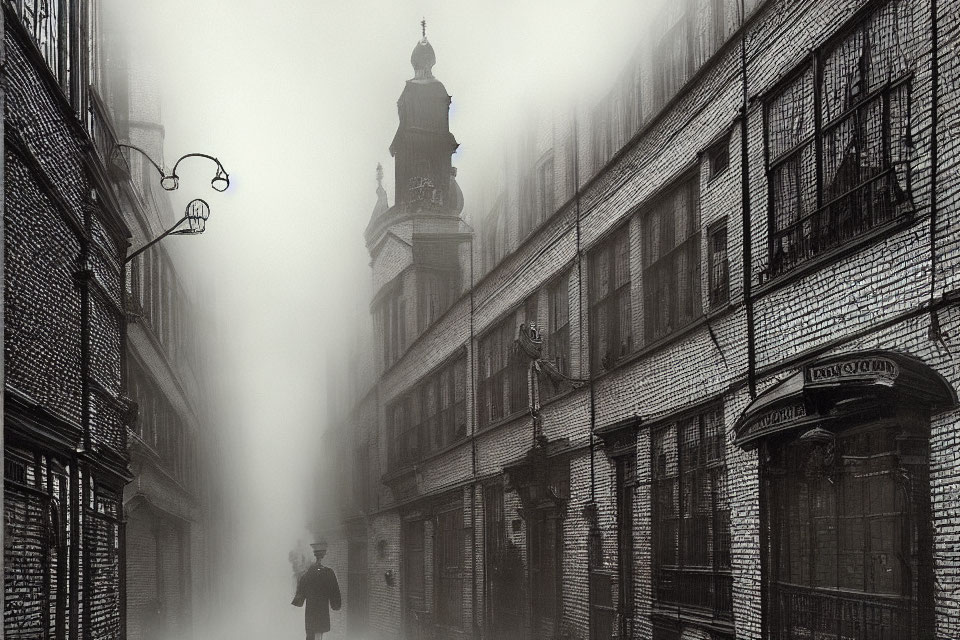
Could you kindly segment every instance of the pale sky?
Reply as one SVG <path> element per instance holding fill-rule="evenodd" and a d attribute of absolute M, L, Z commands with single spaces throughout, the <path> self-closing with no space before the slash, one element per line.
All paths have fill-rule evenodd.
<path fill-rule="evenodd" d="M 306 522 L 312 435 L 321 427 L 325 342 L 338 339 L 345 322 L 370 301 L 356 298 L 357 282 L 369 282 L 369 259 L 361 237 L 375 201 L 375 165 L 383 162 L 391 205 L 393 164 L 387 150 L 397 126 L 396 101 L 412 73 L 409 56 L 420 35 L 421 17 L 438 58 L 433 71 L 453 97 L 450 126 L 461 146 L 454 158 L 465 197 L 465 214 L 475 219 L 484 212 L 471 211 L 471 193 L 483 179 L 480 162 L 493 142 L 509 136 L 512 119 L 541 104 L 597 95 L 612 83 L 624 60 L 640 43 L 643 17 L 657 0 L 611 0 L 595 3 L 550 0 L 430 1 L 396 0 L 104 0 L 120 17 L 145 81 L 157 86 L 166 134 L 166 161 L 195 150 L 218 156 L 231 174 L 231 190 L 219 195 L 208 188 L 212 167 L 197 163 L 183 169 L 180 190 L 173 195 L 175 212 L 193 197 L 205 197 L 211 203 L 211 217 L 203 237 L 165 239 L 169 249 L 183 260 L 182 274 L 223 349 L 216 356 L 229 403 L 220 414 L 234 446 L 225 448 L 239 477 L 236 489 L 249 517 L 237 545 L 238 586 L 259 585 L 230 596 L 238 627 L 209 637 L 272 637 L 277 627 L 297 631 L 303 612 L 289 606 L 287 552 Z"/>

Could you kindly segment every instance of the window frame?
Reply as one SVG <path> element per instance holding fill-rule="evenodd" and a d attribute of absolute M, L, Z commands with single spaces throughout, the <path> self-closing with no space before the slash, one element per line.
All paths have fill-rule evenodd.
<path fill-rule="evenodd" d="M 729 248 L 728 219 L 725 217 L 712 223 L 707 230 L 708 297 L 709 305 L 712 310 L 719 308 L 729 303 L 730 297 L 730 259 Z M 721 231 L 723 235 L 723 254 L 721 271 L 723 275 L 722 282 L 718 280 L 717 265 L 715 265 L 715 258 L 717 254 L 715 243 L 715 238 Z"/>
<path fill-rule="evenodd" d="M 477 424 L 480 428 L 498 423 L 527 407 L 515 407 L 513 402 L 519 391 L 514 389 L 514 385 L 519 383 L 522 370 L 523 380 L 527 381 L 527 368 L 515 352 L 514 346 L 517 339 L 520 325 L 517 321 L 517 313 L 520 307 L 514 307 L 506 316 L 486 330 L 478 339 L 478 366 L 477 377 L 478 399 L 476 410 Z M 495 363 L 499 364 L 499 368 L 494 369 Z"/>
<path fill-rule="evenodd" d="M 893 148 L 897 139 L 896 132 L 905 128 L 908 133 L 913 121 L 912 94 L 914 77 L 908 59 L 901 65 L 890 56 L 887 67 L 873 66 L 865 70 L 865 75 L 850 81 L 845 90 L 860 80 L 865 82 L 880 69 L 886 69 L 887 80 L 865 90 L 830 117 L 826 85 L 829 80 L 825 70 L 848 42 L 859 34 L 872 34 L 874 22 L 888 11 L 893 12 L 898 20 L 907 3 L 895 0 L 865 5 L 839 29 L 763 95 L 764 159 L 767 177 L 768 222 L 766 266 L 761 273 L 761 284 L 777 279 L 858 246 L 878 234 L 894 227 L 912 213 L 912 164 L 909 160 L 909 145 L 901 140 L 903 147 L 897 160 Z M 836 183 L 850 152 L 844 151 L 841 160 L 829 155 L 825 148 L 836 139 L 830 137 L 850 121 L 859 122 L 874 103 L 879 104 L 880 133 L 876 135 L 857 133 L 858 139 L 868 150 L 871 144 L 880 148 L 881 166 L 873 176 L 857 178 L 838 195 L 827 193 Z M 774 123 L 777 102 L 792 91 L 798 92 L 799 100 L 810 100 L 811 115 L 810 132 L 777 152 Z M 842 201 L 874 193 L 878 189 L 888 191 L 887 199 L 868 198 L 867 214 L 845 216 L 844 211 L 861 211 L 859 207 L 849 206 L 844 210 Z M 778 179 L 789 174 L 792 163 L 796 195 L 778 197 Z M 792 203 L 795 210 L 794 221 L 779 223 Z M 825 163 L 829 159 L 837 164 L 833 179 L 828 178 Z M 892 115 L 892 105 L 897 99 L 904 102 L 896 117 Z M 888 211 L 874 212 L 878 201 Z M 860 226 L 866 220 L 864 228 L 844 229 L 843 225 Z M 809 75 L 810 87 L 803 87 L 804 78 Z M 867 154 L 858 146 L 859 155 Z M 812 159 L 803 159 L 806 152 Z"/>
<path fill-rule="evenodd" d="M 700 174 L 696 169 L 682 174 L 652 198 L 639 214 L 642 239 L 642 268 L 644 328 L 644 343 L 652 344 L 676 334 L 703 316 L 701 239 L 702 233 Z M 667 208 L 674 198 L 678 198 L 683 190 L 688 190 L 687 222 L 688 230 L 685 238 L 677 240 L 676 208 Z M 665 249 L 662 245 L 666 235 L 672 236 L 672 246 Z M 669 235 L 662 222 L 668 219 L 672 225 Z M 687 281 L 685 290 L 679 286 L 685 277 Z M 684 259 L 687 263 L 687 270 L 682 269 Z M 653 229 L 655 215 L 657 227 Z M 670 282 L 663 282 L 669 276 Z"/>
<path fill-rule="evenodd" d="M 550 361 L 561 374 L 570 376 L 570 303 L 569 299 L 571 272 L 566 269 L 563 274 L 553 280 L 547 287 L 547 300 L 548 304 L 546 342 L 546 354 Z M 558 316 L 563 316 L 563 324 L 558 324 Z"/>
<path fill-rule="evenodd" d="M 717 400 L 663 420 L 650 427 L 651 511 L 654 521 L 660 523 L 653 533 L 651 559 L 653 591 L 652 596 L 656 604 L 688 610 L 707 612 L 717 619 L 732 620 L 732 569 L 730 512 L 729 497 L 720 495 L 728 486 L 726 456 L 726 429 L 722 402 Z M 685 538 L 686 527 L 696 525 L 694 515 L 686 516 L 685 511 L 696 493 L 687 491 L 687 487 L 699 487 L 706 476 L 704 487 L 710 488 L 709 504 L 711 512 L 706 516 L 709 538 L 697 535 Z M 695 422 L 697 430 L 696 464 L 688 469 L 685 464 L 693 447 L 685 451 L 684 429 Z M 715 419 L 714 458 L 709 458 L 698 450 L 709 446 L 706 436 L 708 418 L 712 413 Z M 669 459 L 660 459 L 669 443 L 658 445 L 657 437 L 670 432 L 673 439 L 673 473 Z M 676 585 L 677 577 L 687 582 L 705 579 L 710 581 L 700 585 L 700 592 L 689 585 Z M 675 513 L 670 517 L 661 512 L 665 496 Z M 705 552 L 710 564 L 698 563 L 690 559 Z M 708 544 L 704 549 L 689 547 L 691 539 Z M 695 603 L 693 598 L 704 593 L 709 603 Z M 675 521 L 675 530 L 670 534 L 667 524 Z M 726 504 L 725 516 L 719 504 Z"/>
<path fill-rule="evenodd" d="M 589 252 L 589 281 L 588 292 L 590 343 L 590 367 L 595 374 L 613 368 L 636 349 L 636 341 L 633 335 L 633 320 L 630 223 L 629 219 L 609 234 Z M 602 263 L 601 255 L 605 260 L 607 290 L 600 298 L 599 283 L 603 280 L 600 274 Z M 605 343 L 608 347 L 605 353 L 600 353 L 600 328 L 604 328 Z M 618 352 L 612 354 L 609 344 L 619 343 Z M 626 279 L 618 282 L 617 270 L 626 275 Z M 621 336 L 623 327 L 627 329 L 626 340 Z M 625 249 L 621 254 L 620 249 Z"/>

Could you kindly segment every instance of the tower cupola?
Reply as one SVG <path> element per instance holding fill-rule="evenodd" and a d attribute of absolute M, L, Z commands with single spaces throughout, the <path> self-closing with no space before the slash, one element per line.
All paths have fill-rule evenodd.
<path fill-rule="evenodd" d="M 442 83 L 434 77 L 432 70 L 436 62 L 436 54 L 426 35 L 426 23 L 421 21 L 422 37 L 417 43 L 411 55 L 414 77 L 408 81 L 398 101 L 399 126 L 389 151 L 395 158 L 395 204 L 411 211 L 426 210 L 445 211 L 450 208 L 450 187 L 451 157 L 458 145 L 449 128 L 449 110 L 451 99 Z"/>

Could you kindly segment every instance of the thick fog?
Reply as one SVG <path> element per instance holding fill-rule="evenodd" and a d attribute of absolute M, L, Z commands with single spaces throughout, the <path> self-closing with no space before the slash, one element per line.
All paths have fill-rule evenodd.
<path fill-rule="evenodd" d="M 325 426 L 326 351 L 342 341 L 358 314 L 368 313 L 369 258 L 362 237 L 375 201 L 375 166 L 384 163 L 386 189 L 393 205 L 393 164 L 387 149 L 397 127 L 396 99 L 412 74 L 409 55 L 420 35 L 422 17 L 438 59 L 433 71 L 453 97 L 449 126 L 461 145 L 453 160 L 466 199 L 465 216 L 476 216 L 470 200 L 483 183 L 485 169 L 530 112 L 588 98 L 609 86 L 639 42 L 648 1 L 608 0 L 600 4 L 567 1 L 353 0 L 112 0 L 107 3 L 128 45 L 133 81 L 155 90 L 165 135 L 165 160 L 196 151 L 218 156 L 231 174 L 231 189 L 220 195 L 209 189 L 211 167 L 200 162 L 182 165 L 180 189 L 173 194 L 175 211 L 193 197 L 206 197 L 212 208 L 205 235 L 164 240 L 177 258 L 196 310 L 203 368 L 199 392 L 207 399 L 223 466 L 230 479 L 227 531 L 218 541 L 230 570 L 208 615 L 197 612 L 197 619 L 211 625 L 197 637 L 230 639 L 300 637 L 303 611 L 289 606 L 293 589 L 288 553 L 299 538 L 307 542 L 319 434 Z"/>

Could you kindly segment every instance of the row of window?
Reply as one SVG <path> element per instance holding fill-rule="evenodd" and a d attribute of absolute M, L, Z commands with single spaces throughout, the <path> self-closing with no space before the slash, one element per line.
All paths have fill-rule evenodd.
<path fill-rule="evenodd" d="M 129 369 L 127 386 L 129 397 L 137 403 L 138 415 L 132 430 L 142 441 L 155 450 L 171 475 L 183 484 L 190 487 L 196 486 L 197 478 L 196 450 L 193 441 L 178 411 L 167 399 L 159 387 L 137 368 L 132 365 Z"/>
<path fill-rule="evenodd" d="M 149 325 L 154 335 L 163 345 L 171 359 L 175 362 L 193 352 L 192 346 L 193 334 L 188 329 L 175 270 L 164 257 L 160 248 L 152 247 L 131 262 L 128 274 L 128 297 L 142 312 L 142 316 Z"/>
<path fill-rule="evenodd" d="M 421 381 L 419 385 L 388 407 L 388 427 L 390 435 L 390 458 L 394 467 L 415 463 L 423 456 L 442 449 L 466 436 L 466 359 L 460 356 Z"/>
<path fill-rule="evenodd" d="M 769 163 L 770 233 L 768 275 L 776 275 L 901 218 L 908 206 L 909 86 L 902 49 L 890 43 L 908 20 L 901 2 L 889 2 L 864 19 L 810 60 L 766 99 L 765 114 Z M 595 374 L 612 367 L 643 344 L 651 344 L 676 333 L 703 315 L 701 249 L 705 241 L 707 309 L 719 308 L 729 301 L 729 259 L 725 219 L 712 224 L 702 239 L 699 172 L 692 173 L 658 195 L 636 214 L 637 224 L 626 223 L 589 252 L 588 291 L 591 369 Z M 477 418 L 480 427 L 529 408 L 528 361 L 516 354 L 515 342 L 520 324 L 546 329 L 545 355 L 562 373 L 569 374 L 569 277 L 565 275 L 547 288 L 547 318 L 538 319 L 539 292 L 479 339 Z M 729 164 L 727 137 L 706 151 L 710 177 L 718 176 Z M 632 277 L 641 276 L 642 318 L 634 318 Z M 403 352 L 396 341 L 386 340 L 394 360 Z M 639 271 L 631 269 L 634 246 L 640 249 Z M 402 312 L 388 335 L 399 325 L 402 340 Z M 642 337 L 634 336 L 635 327 L 642 324 Z M 631 242 L 631 228 L 640 237 Z"/>

